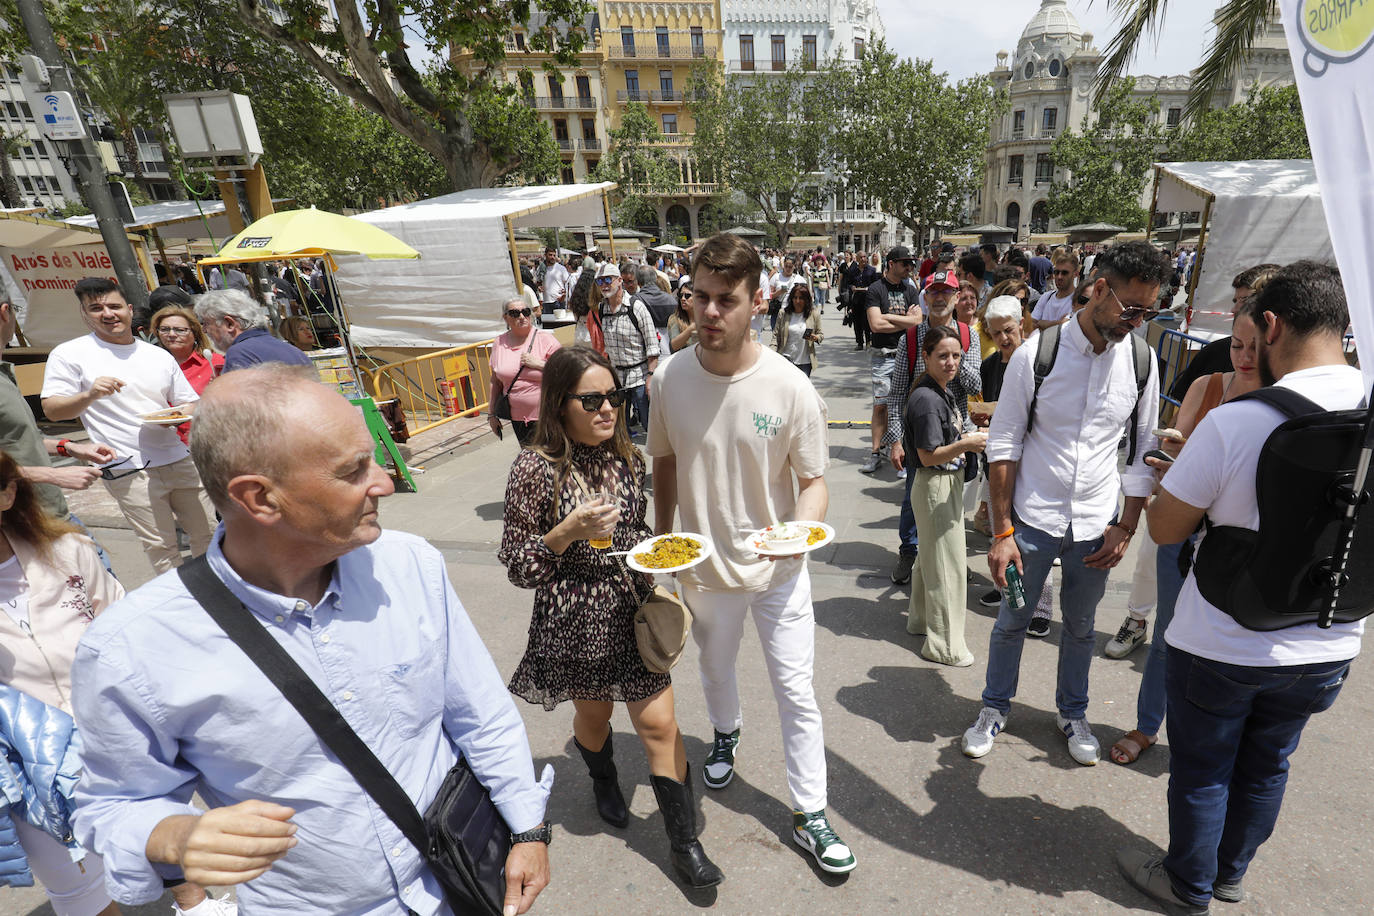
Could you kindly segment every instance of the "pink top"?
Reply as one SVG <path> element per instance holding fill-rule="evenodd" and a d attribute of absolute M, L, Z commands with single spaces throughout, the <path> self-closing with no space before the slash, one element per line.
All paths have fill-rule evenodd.
<path fill-rule="evenodd" d="M 511 390 L 511 383 L 520 369 L 520 357 L 526 348 L 530 348 L 532 355 L 543 362 L 562 346 L 553 335 L 539 330 L 531 330 L 531 334 L 535 335 L 531 348 L 531 339 L 527 337 L 516 346 L 509 332 L 497 337 L 493 344 L 490 362 L 492 376 L 507 394 L 511 405 L 511 417 L 515 420 L 526 422 L 537 420 L 542 380 L 542 369 L 525 368 Z"/>

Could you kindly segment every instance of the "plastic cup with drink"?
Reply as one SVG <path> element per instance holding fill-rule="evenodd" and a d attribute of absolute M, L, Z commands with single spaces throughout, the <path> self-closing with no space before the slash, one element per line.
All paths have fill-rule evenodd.
<path fill-rule="evenodd" d="M 587 504 L 598 506 L 615 506 L 617 502 L 615 494 L 609 491 L 596 491 L 591 494 Z M 612 545 L 612 539 L 613 531 L 604 537 L 594 537 L 587 540 L 592 548 L 600 550 L 609 549 Z"/>

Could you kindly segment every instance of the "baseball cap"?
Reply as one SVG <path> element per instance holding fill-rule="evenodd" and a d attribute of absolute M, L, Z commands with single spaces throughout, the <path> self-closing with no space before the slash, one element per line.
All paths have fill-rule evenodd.
<path fill-rule="evenodd" d="M 906 246 L 897 246 L 888 251 L 887 259 L 889 262 L 896 261 L 912 261 L 917 260 Z"/>
<path fill-rule="evenodd" d="M 595 274 L 595 279 L 608 278 L 619 278 L 621 275 L 620 269 L 613 263 L 608 261 L 602 263 Z"/>
<path fill-rule="evenodd" d="M 941 246 L 940 250 L 943 254 L 943 252 L 955 252 L 955 246 L 953 243 L 945 241 Z"/>
<path fill-rule="evenodd" d="M 942 287 L 946 289 L 955 290 L 959 290 L 959 281 L 954 271 L 943 270 L 939 270 L 932 273 L 928 280 L 926 288 L 929 291 L 936 291 Z"/>

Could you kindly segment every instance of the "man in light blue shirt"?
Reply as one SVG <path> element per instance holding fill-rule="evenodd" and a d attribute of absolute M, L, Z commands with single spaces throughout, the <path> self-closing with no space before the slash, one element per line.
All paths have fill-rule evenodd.
<path fill-rule="evenodd" d="M 207 555 L 211 568 L 307 673 L 423 812 L 461 752 L 486 787 L 513 832 L 522 833 L 542 825 L 552 772 L 536 783 L 524 726 L 490 657 L 451 587 L 441 555 L 419 538 L 379 528 L 378 500 L 393 491 L 359 411 L 336 393 L 291 367 L 268 363 L 212 382 L 197 410 L 191 451 L 223 520 Z M 75 715 L 83 734 L 85 767 L 74 822 L 82 842 L 104 856 L 109 891 L 119 903 L 139 904 L 160 898 L 165 880 L 185 879 L 214 886 L 237 885 L 240 912 L 386 916 L 450 914 L 439 885 L 422 857 L 252 662 L 169 573 L 134 591 L 99 617 L 82 638 L 73 669 Z M 545 842 L 517 842 L 507 861 L 506 914 L 524 913 L 549 879 Z M 204 813 L 189 804 L 195 791 L 211 805 Z"/>

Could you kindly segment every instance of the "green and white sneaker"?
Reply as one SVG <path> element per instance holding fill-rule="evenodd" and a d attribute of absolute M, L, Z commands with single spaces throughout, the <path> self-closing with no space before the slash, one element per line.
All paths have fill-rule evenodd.
<path fill-rule="evenodd" d="M 740 736 L 740 730 L 737 729 L 730 733 L 714 732 L 714 745 L 702 768 L 703 780 L 707 787 L 713 789 L 722 789 L 730 783 L 734 775 L 734 759 Z"/>
<path fill-rule="evenodd" d="M 823 870 L 837 874 L 851 872 L 856 866 L 855 858 L 850 850 L 839 838 L 830 825 L 824 811 L 806 813 L 793 810 L 793 837 L 797 844 L 811 852 Z"/>

